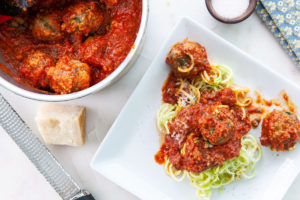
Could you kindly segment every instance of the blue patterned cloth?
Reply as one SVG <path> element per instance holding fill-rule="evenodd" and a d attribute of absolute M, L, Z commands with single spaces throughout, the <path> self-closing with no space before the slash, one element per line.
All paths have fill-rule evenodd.
<path fill-rule="evenodd" d="M 293 60 L 296 66 L 300 67 L 300 0 L 259 0 L 257 4 L 256 12 L 261 19 L 262 19 L 269 29 L 277 39 L 281 45 L 286 51 Z"/>

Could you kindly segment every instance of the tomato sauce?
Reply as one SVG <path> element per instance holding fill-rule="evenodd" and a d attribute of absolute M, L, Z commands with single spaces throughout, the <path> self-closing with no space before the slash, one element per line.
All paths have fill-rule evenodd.
<path fill-rule="evenodd" d="M 166 146 L 167 145 L 163 144 L 160 149 L 155 155 L 155 161 L 159 164 L 164 164 L 165 160 L 165 156 L 167 152 Z"/>
<path fill-rule="evenodd" d="M 90 69 L 83 72 L 90 75 L 83 81 L 89 81 L 89 84 L 79 88 L 84 89 L 99 82 L 104 79 L 114 71 L 124 60 L 132 48 L 140 26 L 142 11 L 142 0 L 117 0 L 113 1 L 109 0 L 88 1 L 78 0 L 71 1 L 67 0 L 49 0 L 47 1 L 42 1 L 30 8 L 23 14 L 5 23 L 0 26 L 0 47 L 3 58 L 17 73 L 16 75 L 36 88 L 41 89 L 58 94 L 73 92 L 77 91 L 69 85 L 61 87 L 70 87 L 71 91 L 55 91 L 51 85 L 53 78 L 47 76 L 47 70 L 52 67 L 44 66 L 38 74 L 31 64 L 33 61 L 29 60 L 32 54 L 39 51 L 49 56 L 53 63 L 54 67 L 61 68 L 55 64 L 63 57 L 68 56 L 77 61 L 88 64 Z M 73 76 L 64 77 L 64 85 L 72 81 L 72 85 L 81 85 Z M 30 64 L 25 70 L 27 74 L 19 73 L 25 62 Z M 44 82 L 42 86 L 37 84 L 37 82 Z M 32 83 L 31 79 L 35 79 L 34 84 Z M 43 74 L 42 78 L 37 75 Z"/>
<path fill-rule="evenodd" d="M 231 89 L 227 88 L 217 91 L 202 91 L 201 96 L 200 103 L 182 108 L 179 112 L 168 125 L 171 134 L 165 135 L 164 143 L 158 152 L 155 156 L 156 163 L 164 164 L 166 158 L 168 158 L 171 164 L 178 170 L 187 170 L 191 172 L 200 172 L 213 167 L 223 164 L 224 161 L 239 156 L 239 152 L 241 147 L 241 140 L 242 136 L 248 133 L 251 128 L 251 124 L 248 111 L 234 105 L 236 101 L 235 94 Z M 167 103 L 176 104 L 176 88 L 178 87 L 174 82 L 175 79 L 172 74 L 168 78 L 163 88 L 163 101 Z"/>
<path fill-rule="evenodd" d="M 261 117 L 259 116 L 257 117 L 255 117 L 255 118 L 251 120 L 251 124 L 253 128 L 257 128 L 259 125 L 261 121 Z"/>
<path fill-rule="evenodd" d="M 3 64 L 1 62 L 0 65 L 0 69 L 5 73 L 10 76 L 14 78 L 15 80 L 20 81 L 18 77 L 7 67 Z"/>
<path fill-rule="evenodd" d="M 164 84 L 162 88 L 162 93 L 163 91 L 162 97 L 163 101 L 170 104 L 176 104 L 178 100 L 178 97 L 177 92 L 180 86 L 177 82 L 177 78 L 171 73 L 168 77 Z"/>
<path fill-rule="evenodd" d="M 255 101 L 258 106 L 261 106 L 265 108 L 265 109 L 262 110 L 261 114 L 264 114 L 271 109 L 268 109 L 273 106 L 278 107 L 279 107 L 282 109 L 287 110 L 293 113 L 295 113 L 297 109 L 296 105 L 294 104 L 288 95 L 283 89 L 279 94 L 279 97 L 275 99 L 269 99 L 271 100 L 264 99 L 260 93 L 256 91 L 255 92 L 256 97 L 256 101 Z M 253 107 L 252 109 L 255 109 L 253 110 L 249 109 L 247 110 L 250 112 L 254 113 L 256 112 L 252 112 L 258 108 Z"/>
<path fill-rule="evenodd" d="M 297 107 L 296 106 L 291 100 L 285 91 L 281 91 L 282 97 L 284 101 L 285 104 L 290 112 L 294 112 L 292 113 L 296 112 Z"/>
<path fill-rule="evenodd" d="M 260 93 L 256 91 L 255 92 L 256 98 L 256 102 L 257 104 L 261 104 L 262 103 L 262 99 L 263 99 Z"/>
<path fill-rule="evenodd" d="M 264 113 L 264 109 L 260 107 L 256 107 L 252 106 L 253 107 L 249 107 L 247 110 L 249 114 L 263 114 Z"/>

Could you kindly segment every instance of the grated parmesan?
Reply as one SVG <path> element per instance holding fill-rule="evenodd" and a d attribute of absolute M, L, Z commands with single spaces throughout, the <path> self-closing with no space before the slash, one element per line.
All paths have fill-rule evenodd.
<path fill-rule="evenodd" d="M 241 16 L 247 9 L 249 5 L 250 0 L 212 0 L 212 5 L 215 11 L 221 16 L 225 18 L 231 19 L 234 18 Z"/>

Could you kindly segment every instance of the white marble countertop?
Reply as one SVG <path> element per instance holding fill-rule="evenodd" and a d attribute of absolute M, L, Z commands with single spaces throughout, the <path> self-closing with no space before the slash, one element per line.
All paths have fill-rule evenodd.
<path fill-rule="evenodd" d="M 150 13 L 145 46 L 140 57 L 131 71 L 118 82 L 102 91 L 84 98 L 63 103 L 65 104 L 75 104 L 87 106 L 87 140 L 85 146 L 80 148 L 76 148 L 60 146 L 48 146 L 48 147 L 65 168 L 74 178 L 78 182 L 92 193 L 96 199 L 109 200 L 133 200 L 137 199 L 136 197 L 106 179 L 91 169 L 89 164 L 93 155 L 115 119 L 131 94 L 158 51 L 162 43 L 167 37 L 175 23 L 179 20 L 181 16 L 190 16 L 199 22 L 246 52 L 255 58 L 300 85 L 300 71 L 295 66 L 279 44 L 265 26 L 255 14 L 245 21 L 235 25 L 229 25 L 223 24 L 213 19 L 209 14 L 205 7 L 204 0 L 191 0 L 187 1 L 177 0 L 150 0 Z M 33 200 L 55 200 L 60 198 L 8 136 L 1 127 L 0 130 L 0 161 L 1 165 L 0 176 L 0 183 L 1 199 L 18 200 L 28 199 Z M 41 102 L 30 100 L 16 95 L 0 87 L 0 92 L 12 105 L 38 137 L 40 137 L 34 120 L 37 109 Z M 299 175 L 283 200 L 289 200 L 300 199 L 300 177 Z"/>

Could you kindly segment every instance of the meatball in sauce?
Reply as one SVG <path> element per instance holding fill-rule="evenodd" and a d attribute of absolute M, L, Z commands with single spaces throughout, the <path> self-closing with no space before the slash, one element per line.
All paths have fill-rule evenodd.
<path fill-rule="evenodd" d="M 203 138 L 209 143 L 213 145 L 219 145 L 223 144 L 227 142 L 232 138 L 232 134 L 235 129 L 235 128 L 233 121 L 234 115 L 230 112 L 229 107 L 225 106 L 215 105 L 217 106 L 212 106 L 208 107 L 206 112 L 198 118 L 198 120 L 199 128 Z"/>
<path fill-rule="evenodd" d="M 62 39 L 63 36 L 60 29 L 60 21 L 58 17 L 57 13 L 53 13 L 46 15 L 38 14 L 34 21 L 33 20 L 32 29 L 32 35 L 33 35 L 35 39 L 42 41 L 56 41 Z"/>
<path fill-rule="evenodd" d="M 286 151 L 292 149 L 295 145 L 300 135 L 300 122 L 295 114 L 290 112 L 277 110 L 274 110 L 266 116 L 263 120 L 262 127 L 262 134 L 260 138 L 261 144 L 264 146 L 270 146 L 271 150 L 282 151 Z"/>
<path fill-rule="evenodd" d="M 63 20 L 62 29 L 68 32 L 69 33 L 75 33 L 87 36 L 89 33 L 94 32 L 100 27 L 104 20 L 104 16 L 96 2 L 81 2 L 67 8 L 65 13 L 63 16 Z"/>
<path fill-rule="evenodd" d="M 104 59 L 106 51 L 107 45 L 107 41 L 105 38 L 98 36 L 93 36 L 95 37 L 90 37 L 82 44 L 81 49 L 81 54 L 82 58 L 81 59 L 89 64 L 96 66 L 105 66 L 105 59 Z"/>
<path fill-rule="evenodd" d="M 171 49 L 167 56 L 166 61 L 166 62 L 170 67 L 175 76 L 179 78 L 193 78 L 198 75 L 201 71 L 209 69 L 210 64 L 209 63 L 207 59 L 207 54 L 205 48 L 199 44 L 188 40 L 184 40 L 183 42 L 176 43 Z"/>
<path fill-rule="evenodd" d="M 186 170 L 198 173 L 207 169 L 223 164 L 224 161 L 238 156 L 241 148 L 241 140 L 242 136 L 248 133 L 251 128 L 250 118 L 246 111 L 244 116 L 242 109 L 234 105 L 235 100 L 234 92 L 231 92 L 229 88 L 218 91 L 204 92 L 202 93 L 200 103 L 182 108 L 174 118 L 168 125 L 170 132 L 170 134 L 165 135 L 165 142 L 157 154 L 160 159 L 159 160 L 163 162 L 165 156 L 169 158 L 170 163 L 178 170 Z M 181 149 L 185 149 L 183 154 Z M 227 103 L 227 105 L 222 103 L 222 102 Z"/>
<path fill-rule="evenodd" d="M 54 66 L 54 62 L 52 58 L 47 54 L 40 51 L 36 51 L 28 55 L 23 64 L 19 70 L 19 74 L 20 76 L 25 78 L 34 86 L 38 88 L 47 88 L 48 86 L 48 79 L 46 74 L 48 69 L 53 66 Z"/>
<path fill-rule="evenodd" d="M 91 72 L 90 66 L 77 60 L 75 60 L 68 56 L 65 56 L 58 61 L 55 67 L 51 67 L 47 72 L 47 75 L 50 80 L 50 86 L 52 90 L 59 94 L 65 94 L 73 92 L 76 92 L 87 88 L 90 86 L 91 76 L 90 74 Z"/>

